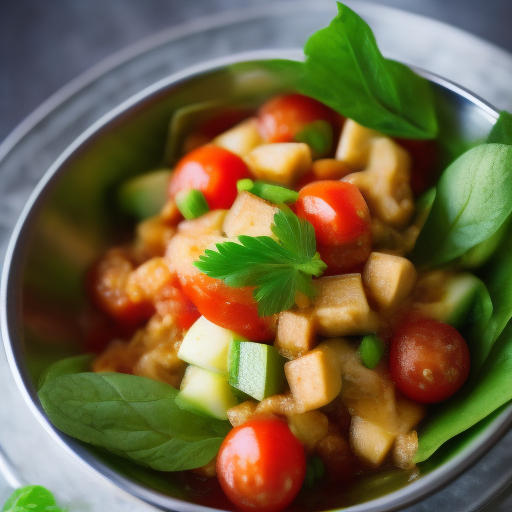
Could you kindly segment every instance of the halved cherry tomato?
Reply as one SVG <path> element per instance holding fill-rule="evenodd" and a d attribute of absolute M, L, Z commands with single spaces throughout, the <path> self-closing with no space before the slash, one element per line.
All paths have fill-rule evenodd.
<path fill-rule="evenodd" d="M 291 432 L 286 423 L 276 418 L 265 417 L 252 419 L 230 431 L 222 443 L 217 460 L 217 473 L 221 485 L 228 498 L 239 508 L 244 511 L 278 512 L 284 509 L 294 500 L 302 485 L 306 471 L 306 461 L 303 447 Z"/>
<path fill-rule="evenodd" d="M 468 377 L 470 368 L 470 356 L 468 347 L 464 339 L 456 329 L 448 324 L 429 319 L 422 319 L 414 321 L 405 321 L 392 339 L 389 358 L 391 375 L 398 389 L 411 399 L 421 403 L 435 403 L 447 399 L 460 389 Z"/>
<path fill-rule="evenodd" d="M 336 118 L 334 112 L 323 104 L 309 97 L 298 94 L 289 94 L 276 97 L 263 104 L 258 113 L 258 119 L 260 132 L 265 140 L 270 143 L 281 142 L 292 142 L 297 134 L 305 128 L 308 124 L 322 120 L 334 125 Z"/>
<path fill-rule="evenodd" d="M 89 297 L 95 306 L 121 325 L 126 326 L 127 329 L 137 327 L 150 318 L 155 311 L 152 303 L 144 301 L 138 302 L 133 302 L 126 292 L 126 285 L 128 278 L 135 266 L 123 249 L 114 248 L 109 250 L 100 260 L 93 265 L 87 275 L 86 284 Z"/>
<path fill-rule="evenodd" d="M 257 303 L 253 297 L 251 288 L 234 288 L 227 286 L 223 281 L 201 274 L 197 273 L 190 276 L 178 275 L 183 289 L 186 294 L 195 305 L 200 313 L 212 322 L 220 326 L 234 331 L 253 341 L 266 341 L 274 338 L 272 327 L 274 321 L 273 317 L 259 317 Z"/>
<path fill-rule="evenodd" d="M 330 273 L 337 272 L 346 272 L 355 270 L 367 260 L 371 252 L 372 243 L 370 214 L 365 201 L 358 188 L 349 183 L 340 181 L 317 181 L 303 187 L 299 192 L 299 198 L 295 205 L 298 216 L 309 221 L 314 227 L 317 243 L 317 249 L 321 256 L 323 261 L 328 265 Z"/>
<path fill-rule="evenodd" d="M 196 149 L 188 154 L 179 161 L 172 175 L 169 185 L 169 195 L 172 199 L 180 191 L 194 189 L 200 190 L 204 195 L 210 209 L 230 209 L 237 195 L 236 185 L 238 180 L 251 177 L 248 168 L 244 161 L 237 155 L 225 149 L 212 145 L 207 145 Z"/>

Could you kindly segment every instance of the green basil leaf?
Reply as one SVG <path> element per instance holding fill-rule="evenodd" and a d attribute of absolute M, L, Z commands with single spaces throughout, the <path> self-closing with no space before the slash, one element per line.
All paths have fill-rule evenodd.
<path fill-rule="evenodd" d="M 50 381 L 57 377 L 65 375 L 87 372 L 91 370 L 91 364 L 94 358 L 94 355 L 86 354 L 88 355 L 83 355 L 66 358 L 56 362 L 47 368 L 42 374 L 39 380 L 38 387 L 40 390 L 45 383 Z"/>
<path fill-rule="evenodd" d="M 434 266 L 445 264 L 459 257 L 473 247 L 492 236 L 507 219 L 512 210 L 512 147 L 501 144 L 483 144 L 466 152 L 448 167 L 439 181 L 434 202 L 425 224 L 418 238 L 411 257 L 416 264 Z"/>
<path fill-rule="evenodd" d="M 498 119 L 490 133 L 487 140 L 488 143 L 498 143 L 512 145 L 512 114 L 505 111 L 501 111 Z"/>
<path fill-rule="evenodd" d="M 432 90 L 428 81 L 416 74 L 407 66 L 383 57 L 378 47 L 373 33 L 365 21 L 345 5 L 338 3 L 338 13 L 329 26 L 313 34 L 306 43 L 304 50 L 306 62 L 276 61 L 281 70 L 298 75 L 297 90 L 318 100 L 332 108 L 339 113 L 363 125 L 391 136 L 419 139 L 435 139 L 438 130 Z"/>
<path fill-rule="evenodd" d="M 508 325 L 493 346 L 480 372 L 471 379 L 457 395 L 445 402 L 436 412 L 432 413 L 419 434 L 419 447 L 414 459 L 416 463 L 424 461 L 437 450 L 440 446 L 453 437 L 475 425 L 481 420 L 512 399 L 512 387 L 510 383 L 510 375 L 512 375 L 512 326 Z"/>
<path fill-rule="evenodd" d="M 28 485 L 14 491 L 2 508 L 2 512 L 65 512 L 65 509 L 56 506 L 56 502 L 52 493 L 44 487 L 35 485 Z"/>
<path fill-rule="evenodd" d="M 146 466 L 163 471 L 177 471 L 201 467 L 210 461 L 216 454 L 224 437 L 231 428 L 229 422 L 201 417 L 178 407 L 174 400 L 178 391 L 167 384 L 142 377 L 112 373 L 80 373 L 72 375 L 63 375 L 46 382 L 38 393 L 43 408 L 54 425 L 63 432 L 82 441 L 101 447 Z"/>

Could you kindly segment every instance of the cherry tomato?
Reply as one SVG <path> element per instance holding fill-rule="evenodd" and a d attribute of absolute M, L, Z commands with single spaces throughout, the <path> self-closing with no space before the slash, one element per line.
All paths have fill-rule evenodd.
<path fill-rule="evenodd" d="M 447 324 L 429 319 L 423 319 L 415 321 L 408 321 L 400 327 L 392 340 L 390 350 L 390 371 L 397 388 L 410 398 L 421 403 L 435 403 L 447 399 L 460 389 L 468 377 L 470 366 L 470 359 L 469 350 L 465 341 L 455 328 Z"/>
<path fill-rule="evenodd" d="M 436 141 L 415 140 L 403 139 L 396 139 L 397 142 L 409 152 L 412 161 L 411 178 L 410 185 L 415 196 L 419 195 L 435 184 L 439 174 L 438 155 L 439 151 Z"/>
<path fill-rule="evenodd" d="M 270 143 L 279 142 L 292 142 L 297 134 L 301 131 L 309 124 L 319 120 L 323 120 L 331 124 L 335 123 L 335 115 L 333 111 L 321 103 L 309 97 L 298 94 L 290 94 L 276 97 L 266 102 L 260 109 L 258 113 L 259 128 L 262 135 L 265 140 Z"/>
<path fill-rule="evenodd" d="M 235 331 L 253 341 L 265 341 L 273 339 L 275 336 L 271 328 L 274 321 L 273 317 L 259 317 L 257 303 L 253 297 L 251 288 L 233 288 L 228 286 L 222 281 L 198 273 L 191 276 L 178 275 L 183 289 L 186 294 L 195 305 L 200 313 L 212 322 L 222 327 Z"/>
<path fill-rule="evenodd" d="M 317 243 L 317 249 L 323 260 L 329 267 L 330 273 L 352 271 L 365 262 L 370 255 L 372 246 L 370 214 L 365 201 L 357 187 L 349 183 L 340 181 L 317 181 L 303 187 L 299 192 L 299 198 L 295 205 L 298 216 L 309 221 L 314 227 Z"/>
<path fill-rule="evenodd" d="M 291 432 L 286 423 L 276 418 L 254 418 L 231 430 L 222 443 L 217 460 L 217 473 L 221 485 L 228 498 L 239 508 L 244 511 L 278 512 L 284 509 L 294 500 L 302 485 L 306 471 L 306 461 L 303 447 Z"/>
<path fill-rule="evenodd" d="M 86 279 L 86 285 L 89 297 L 95 306 L 117 322 L 127 328 L 138 326 L 150 318 L 154 311 L 154 305 L 150 302 L 133 302 L 128 295 L 125 288 L 128 277 L 135 267 L 127 254 L 122 249 L 110 249 L 90 270 Z"/>
<path fill-rule="evenodd" d="M 230 209 L 237 195 L 236 185 L 238 180 L 251 177 L 249 171 L 244 161 L 237 155 L 225 149 L 212 145 L 207 145 L 196 149 L 189 153 L 179 161 L 172 175 L 169 185 L 169 195 L 171 199 L 181 190 L 199 189 L 204 195 L 210 209 Z"/>

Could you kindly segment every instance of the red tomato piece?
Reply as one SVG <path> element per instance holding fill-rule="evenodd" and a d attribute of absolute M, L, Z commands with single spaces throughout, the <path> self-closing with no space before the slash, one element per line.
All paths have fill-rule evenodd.
<path fill-rule="evenodd" d="M 468 347 L 464 339 L 456 329 L 448 324 L 429 319 L 424 319 L 415 321 L 408 321 L 403 324 L 392 339 L 389 358 L 391 375 L 398 389 L 411 399 L 421 403 L 436 403 L 447 399 L 460 389 L 468 377 L 470 368 L 470 356 Z"/>
<path fill-rule="evenodd" d="M 126 292 L 126 284 L 129 274 L 136 268 L 129 257 L 120 249 L 111 249 L 91 268 L 87 276 L 86 286 L 91 300 L 95 306 L 117 322 L 128 329 L 139 326 L 145 321 L 149 319 L 154 312 L 154 306 L 149 301 L 133 302 Z"/>
<path fill-rule="evenodd" d="M 370 215 L 366 202 L 357 187 L 349 183 L 340 181 L 317 181 L 303 187 L 299 192 L 299 198 L 295 205 L 298 216 L 309 221 L 314 227 L 317 243 L 317 248 L 324 262 L 328 265 L 330 272 L 345 272 L 353 270 L 365 262 L 371 253 L 372 244 Z"/>
<path fill-rule="evenodd" d="M 172 175 L 169 185 L 169 197 L 174 198 L 177 193 L 183 190 L 197 189 L 203 193 L 210 209 L 230 209 L 237 195 L 236 185 L 238 180 L 251 177 L 248 168 L 244 161 L 237 155 L 225 149 L 212 145 L 207 145 L 198 148 L 189 153 L 179 161 Z"/>
<path fill-rule="evenodd" d="M 239 508 L 244 511 L 278 512 L 287 507 L 294 499 L 300 490 L 306 473 L 306 461 L 303 447 L 291 432 L 286 423 L 276 418 L 263 417 L 253 419 L 231 430 L 222 443 L 217 460 L 217 474 L 221 485 L 228 498 Z"/>
<path fill-rule="evenodd" d="M 260 132 L 265 140 L 270 143 L 281 142 L 292 142 L 297 134 L 301 131 L 309 124 L 316 121 L 323 120 L 333 125 L 336 119 L 335 114 L 332 110 L 321 103 L 309 97 L 298 94 L 289 94 L 273 98 L 265 103 L 260 109 L 258 113 L 258 120 Z"/>
<path fill-rule="evenodd" d="M 183 290 L 197 308 L 200 313 L 212 322 L 220 326 L 234 331 L 253 341 L 267 341 L 275 338 L 272 328 L 274 321 L 274 317 L 259 317 L 257 303 L 253 297 L 251 288 L 233 288 L 226 285 L 223 281 L 212 278 L 203 274 L 196 273 L 188 276 L 178 274 Z"/>

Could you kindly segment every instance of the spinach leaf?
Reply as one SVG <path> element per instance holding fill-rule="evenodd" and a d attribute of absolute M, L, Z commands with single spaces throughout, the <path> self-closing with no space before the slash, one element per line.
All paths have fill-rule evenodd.
<path fill-rule="evenodd" d="M 490 133 L 487 140 L 488 143 L 498 143 L 512 145 L 512 115 L 506 111 L 501 111 L 498 119 Z"/>
<path fill-rule="evenodd" d="M 508 325 L 493 346 L 480 372 L 465 385 L 463 391 L 444 403 L 438 410 L 431 415 L 427 423 L 420 432 L 419 439 L 419 447 L 414 459 L 416 463 L 424 461 L 442 445 L 451 438 L 473 426 L 497 409 L 512 399 L 512 387 L 510 383 L 510 375 L 512 375 L 512 326 Z"/>
<path fill-rule="evenodd" d="M 421 265 L 438 266 L 456 259 L 469 249 L 492 236 L 507 219 L 512 210 L 512 147 L 501 144 L 483 144 L 466 152 L 447 168 L 438 183 L 436 195 L 431 211 L 419 236 L 411 256 L 415 263 Z"/>
<path fill-rule="evenodd" d="M 365 21 L 345 5 L 338 3 L 338 14 L 328 26 L 312 35 L 305 44 L 306 62 L 277 61 L 281 70 L 296 74 L 299 78 L 295 85 L 300 92 L 316 99 L 329 106 L 341 114 L 354 120 L 363 125 L 391 136 L 420 139 L 434 139 L 438 129 L 432 91 L 428 82 L 403 64 L 384 58 L 379 50 L 373 33 Z"/>
<path fill-rule="evenodd" d="M 57 506 L 55 499 L 51 492 L 42 486 L 30 485 L 18 489 L 14 491 L 2 508 L 2 512 L 65 512 L 65 510 Z"/>
<path fill-rule="evenodd" d="M 42 374 L 39 380 L 38 387 L 40 390 L 45 383 L 50 381 L 57 377 L 65 375 L 80 373 L 90 371 L 92 362 L 95 356 L 90 355 L 81 355 L 63 359 L 49 366 Z"/>
<path fill-rule="evenodd" d="M 67 434 L 85 442 L 101 447 L 151 468 L 163 471 L 176 471 L 197 468 L 209 462 L 216 454 L 224 437 L 230 429 L 229 422 L 202 417 L 179 408 L 174 400 L 178 392 L 172 386 L 146 378 L 116 373 L 78 373 L 80 374 L 58 376 L 51 380 L 47 380 L 39 392 L 39 397 L 45 411 L 54 425 Z"/>

